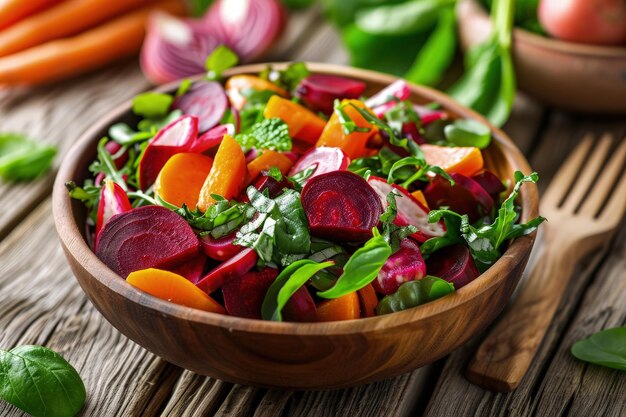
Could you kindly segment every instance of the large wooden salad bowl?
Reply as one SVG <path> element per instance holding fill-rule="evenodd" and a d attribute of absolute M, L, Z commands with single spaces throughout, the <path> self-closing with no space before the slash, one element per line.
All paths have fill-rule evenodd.
<path fill-rule="evenodd" d="M 88 176 L 88 163 L 94 159 L 98 139 L 106 135 L 108 126 L 117 121 L 133 122 L 131 103 L 125 103 L 114 110 L 81 137 L 64 160 L 54 186 L 54 218 L 63 248 L 78 282 L 98 310 L 121 332 L 145 348 L 172 363 L 201 374 L 241 384 L 296 389 L 322 389 L 358 385 L 408 372 L 445 356 L 492 322 L 507 303 L 518 282 L 527 262 L 534 240 L 533 234 L 512 241 L 501 259 L 479 278 L 452 294 L 423 306 L 384 316 L 339 322 L 302 324 L 253 320 L 215 314 L 170 303 L 137 290 L 103 264 L 87 245 L 84 233 L 85 209 L 79 202 L 70 200 L 64 184 L 68 179 L 80 183 Z M 487 165 L 501 177 L 513 180 L 514 170 L 530 173 L 530 167 L 521 153 L 503 132 L 492 127 L 494 139 L 485 156 Z M 368 95 L 395 81 L 393 77 L 374 72 L 322 64 L 308 64 L 312 72 L 343 75 L 362 80 L 368 84 Z M 454 116 L 477 119 L 487 123 L 482 117 L 456 103 L 443 94 L 424 87 L 412 86 L 414 102 L 438 102 Z M 538 215 L 538 193 L 535 185 L 524 185 L 519 200 L 523 222 Z M 264 68 L 265 64 L 234 68 L 226 74 L 255 73 Z M 160 91 L 175 91 L 176 85 L 168 85 Z"/>

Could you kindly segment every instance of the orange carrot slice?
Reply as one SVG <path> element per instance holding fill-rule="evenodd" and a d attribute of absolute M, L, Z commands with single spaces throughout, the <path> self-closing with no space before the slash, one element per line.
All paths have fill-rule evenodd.
<path fill-rule="evenodd" d="M 378 298 L 374 289 L 372 285 L 368 284 L 367 286 L 358 291 L 358 295 L 360 300 L 361 312 L 361 317 L 371 317 L 376 316 L 375 309 L 378 304 Z"/>
<path fill-rule="evenodd" d="M 250 180 L 252 181 L 256 179 L 264 170 L 268 170 L 272 167 L 277 167 L 283 175 L 286 175 L 293 164 L 292 160 L 283 154 L 272 150 L 264 150 L 262 154 L 256 158 L 247 165 Z"/>
<path fill-rule="evenodd" d="M 483 169 L 484 161 L 480 149 L 475 147 L 449 147 L 426 144 L 420 146 L 425 156 L 426 162 L 430 165 L 439 166 L 449 173 L 458 173 L 470 177 Z"/>
<path fill-rule="evenodd" d="M 164 200 L 169 203 L 180 207 L 184 204 L 193 210 L 197 205 L 200 192 L 205 181 L 213 165 L 213 158 L 201 154 L 189 153 L 180 153 L 171 157 L 163 167 L 158 176 L 155 183 L 155 193 Z"/>
<path fill-rule="evenodd" d="M 368 140 L 378 132 L 378 129 L 365 120 L 352 106 L 346 106 L 344 109 L 346 113 L 355 123 L 358 127 L 371 129 L 367 132 L 361 132 L 355 131 L 345 136 L 339 118 L 336 113 L 333 113 L 316 144 L 317 147 L 323 146 L 336 147 L 341 149 L 352 159 L 374 155 L 378 150 L 368 147 Z M 358 107 L 367 109 L 364 103 L 358 100 L 343 100 L 341 104 L 351 103 Z"/>
<path fill-rule="evenodd" d="M 356 291 L 332 300 L 322 302 L 317 305 L 318 321 L 323 322 L 356 319 L 360 317 L 360 313 L 359 298 Z"/>
<path fill-rule="evenodd" d="M 421 203 L 425 208 L 429 209 L 427 202 L 423 193 L 422 190 L 417 190 L 411 193 L 413 197 Z"/>
<path fill-rule="evenodd" d="M 154 296 L 177 304 L 221 314 L 225 314 L 224 308 L 208 295 L 182 276 L 168 271 L 152 268 L 132 272 L 127 278 L 127 282 L 139 289 Z"/>
<path fill-rule="evenodd" d="M 326 124 L 324 120 L 308 109 L 301 105 L 284 98 L 275 95 L 270 98 L 265 109 L 264 114 L 265 118 L 279 118 L 289 126 L 289 135 L 293 138 L 313 144 L 317 142 Z"/>
<path fill-rule="evenodd" d="M 225 135 L 221 143 L 215 156 L 213 166 L 204 183 L 199 194 L 198 207 L 201 211 L 206 211 L 215 201 L 211 195 L 214 194 L 230 199 L 238 195 L 244 187 L 247 175 L 247 168 L 244 154 L 239 144 L 229 135 Z"/>
<path fill-rule="evenodd" d="M 284 97 L 289 97 L 289 93 L 275 84 L 257 76 L 244 74 L 230 77 L 225 84 L 225 89 L 232 105 L 237 109 L 241 110 L 247 101 L 242 92 L 251 89 L 257 91 L 272 91 Z"/>

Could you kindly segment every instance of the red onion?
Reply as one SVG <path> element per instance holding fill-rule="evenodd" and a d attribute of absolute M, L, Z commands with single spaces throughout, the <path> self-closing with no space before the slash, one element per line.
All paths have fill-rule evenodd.
<path fill-rule="evenodd" d="M 304 78 L 297 88 L 296 94 L 310 109 L 328 114 L 332 114 L 335 99 L 358 99 L 366 87 L 365 83 L 348 78 L 333 75 L 321 74 L 316 74 Z"/>
<path fill-rule="evenodd" d="M 192 86 L 185 94 L 177 98 L 173 106 L 176 109 L 180 109 L 184 114 L 198 117 L 199 123 L 199 133 L 203 133 L 217 125 L 223 117 L 229 106 L 229 102 L 223 87 L 220 83 L 213 81 L 197 81 Z"/>

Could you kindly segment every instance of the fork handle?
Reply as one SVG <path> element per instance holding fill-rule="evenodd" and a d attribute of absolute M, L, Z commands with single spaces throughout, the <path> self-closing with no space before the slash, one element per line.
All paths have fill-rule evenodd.
<path fill-rule="evenodd" d="M 554 244 L 547 247 L 530 274 L 516 299 L 483 341 L 469 365 L 466 376 L 471 382 L 488 389 L 501 392 L 509 392 L 517 387 L 526 373 L 551 322 L 575 267 L 575 258 L 565 245 Z"/>

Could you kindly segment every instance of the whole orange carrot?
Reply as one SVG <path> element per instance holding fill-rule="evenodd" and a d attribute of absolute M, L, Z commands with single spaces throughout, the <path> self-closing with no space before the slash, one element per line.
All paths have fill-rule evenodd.
<path fill-rule="evenodd" d="M 17 23 L 0 33 L 0 58 L 44 43 L 48 41 L 71 36 L 92 28 L 107 21 L 112 18 L 139 7 L 154 4 L 156 0 L 68 0 L 43 12 Z M 21 0 L 26 3 L 31 0 Z"/>
<path fill-rule="evenodd" d="M 55 4 L 63 0 L 0 0 L 0 30 L 1 30 L 27 17 L 40 12 Z"/>
<path fill-rule="evenodd" d="M 145 27 L 149 14 L 156 10 L 163 10 L 180 16 L 184 11 L 184 6 L 180 0 L 163 0 L 155 3 L 151 6 L 143 8 L 118 18 L 98 27 L 71 38 L 62 39 L 50 42 L 7 57 L 0 58 L 0 85 L 29 84 L 39 84 L 65 78 L 104 66 L 117 59 L 134 55 L 139 51 L 145 34 Z"/>

